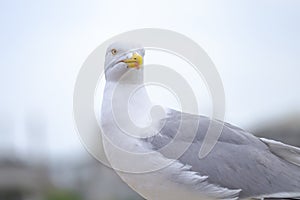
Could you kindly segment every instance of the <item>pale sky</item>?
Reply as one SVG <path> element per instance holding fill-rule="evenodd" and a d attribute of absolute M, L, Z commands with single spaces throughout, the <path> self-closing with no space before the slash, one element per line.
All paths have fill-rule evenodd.
<path fill-rule="evenodd" d="M 10 120 L 15 140 L 16 151 L 25 153 L 29 146 L 39 143 L 25 134 L 27 125 L 25 118 L 38 119 L 45 122 L 47 132 L 45 144 L 38 144 L 50 149 L 51 155 L 68 155 L 83 150 L 75 130 L 72 113 L 72 95 L 77 74 L 82 64 L 89 54 L 100 44 L 114 35 L 137 28 L 158 28 L 169 29 L 183 34 L 195 41 L 206 51 L 216 65 L 224 84 L 226 97 L 226 120 L 244 128 L 250 127 L 262 121 L 300 110 L 300 94 L 299 90 L 300 80 L 300 60 L 299 56 L 300 48 L 300 0 L 251 0 L 241 1 L 237 0 L 219 1 L 128 1 L 81 1 L 77 0 L 63 1 L 56 0 L 50 1 L 13 1 L 0 1 L 0 23 L 1 27 L 0 38 L 1 67 L 0 80 L 0 115 L 4 125 Z M 7 135 L 0 133 L 1 140 L 5 143 Z"/>

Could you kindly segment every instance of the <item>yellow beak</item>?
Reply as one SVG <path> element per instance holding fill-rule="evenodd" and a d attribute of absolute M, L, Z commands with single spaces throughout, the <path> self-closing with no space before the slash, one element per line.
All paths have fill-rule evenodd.
<path fill-rule="evenodd" d="M 132 57 L 128 59 L 123 60 L 124 63 L 126 63 L 128 68 L 135 68 L 139 69 L 142 66 L 143 62 L 143 57 L 137 53 L 134 53 Z"/>

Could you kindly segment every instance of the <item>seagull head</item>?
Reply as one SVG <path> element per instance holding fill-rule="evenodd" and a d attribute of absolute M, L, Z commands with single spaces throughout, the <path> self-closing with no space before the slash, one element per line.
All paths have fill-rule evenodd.
<path fill-rule="evenodd" d="M 142 69 L 145 52 L 141 45 L 133 43 L 125 42 L 115 42 L 110 45 L 107 49 L 105 59 L 105 72 L 106 80 L 115 82 L 121 79 L 130 79 L 131 81 L 137 78 L 137 79 L 141 79 L 137 76 L 142 73 Z"/>

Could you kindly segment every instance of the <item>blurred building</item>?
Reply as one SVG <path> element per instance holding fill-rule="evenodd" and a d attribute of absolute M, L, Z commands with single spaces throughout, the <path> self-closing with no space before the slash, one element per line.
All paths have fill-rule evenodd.
<path fill-rule="evenodd" d="M 0 200 L 38 200 L 46 198 L 47 190 L 52 187 L 51 181 L 46 169 L 42 166 L 30 166 L 19 160 L 8 158 L 2 157 L 0 160 Z"/>
<path fill-rule="evenodd" d="M 81 159 L 70 161 L 63 161 L 57 164 L 53 172 L 54 184 L 58 187 L 76 191 L 82 195 L 82 199 L 89 200 L 141 200 L 142 198 L 131 189 L 120 178 L 113 170 L 106 167 L 93 158 L 89 156 L 81 156 Z"/>
<path fill-rule="evenodd" d="M 267 138 L 283 142 L 284 143 L 300 147 L 300 114 L 296 113 L 297 114 L 293 114 L 279 118 L 275 120 L 270 121 L 263 124 L 259 124 L 256 128 L 253 128 L 253 133 L 258 136 Z"/>
<path fill-rule="evenodd" d="M 140 200 L 142 198 L 127 186 L 112 170 L 105 167 L 95 160 L 88 156 L 86 157 L 79 156 L 77 160 L 71 161 L 67 159 L 55 164 L 51 167 L 43 165 L 32 164 L 19 160 L 14 160 L 2 157 L 0 160 L 0 200 Z"/>
<path fill-rule="evenodd" d="M 0 200 L 34 200 L 45 199 L 47 190 L 52 187 L 51 180 L 48 173 L 47 164 L 42 162 L 36 163 L 31 162 L 34 157 L 30 156 L 30 152 L 26 152 L 27 157 L 18 154 L 15 147 L 15 141 L 17 136 L 15 133 L 15 122 L 11 119 L 9 115 L 2 115 L 0 118 L 0 133 L 1 139 L 0 152 Z M 42 131 L 41 134 L 45 134 Z"/>
<path fill-rule="evenodd" d="M 93 158 L 84 150 L 75 157 L 71 155 L 67 158 L 51 157 L 47 147 L 47 138 L 46 134 L 47 130 L 46 121 L 43 117 L 34 115 L 27 115 L 24 121 L 26 144 L 22 152 L 16 151 L 15 142 L 19 135 L 15 134 L 15 128 L 16 126 L 10 118 L 6 116 L 0 115 L 0 200 L 140 200 L 141 198 L 123 182 L 112 170 L 105 167 Z"/>

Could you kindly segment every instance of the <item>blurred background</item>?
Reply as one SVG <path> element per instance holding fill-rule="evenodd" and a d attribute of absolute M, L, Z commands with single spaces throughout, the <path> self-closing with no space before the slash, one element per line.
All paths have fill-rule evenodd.
<path fill-rule="evenodd" d="M 218 69 L 225 88 L 226 100 L 226 121 L 250 131 L 262 137 L 272 138 L 296 146 L 300 146 L 300 56 L 300 0 L 251 0 L 171 1 L 113 1 L 93 0 L 89 1 L 77 0 L 67 1 L 50 0 L 4 1 L 0 2 L 0 54 L 0 175 L 0 200 L 134 200 L 142 199 L 117 177 L 112 170 L 105 167 L 92 158 L 83 147 L 75 130 L 72 113 L 72 94 L 77 74 L 83 62 L 92 51 L 105 40 L 117 34 L 134 29 L 151 27 L 168 29 L 182 33 L 198 43 L 210 56 Z"/>

